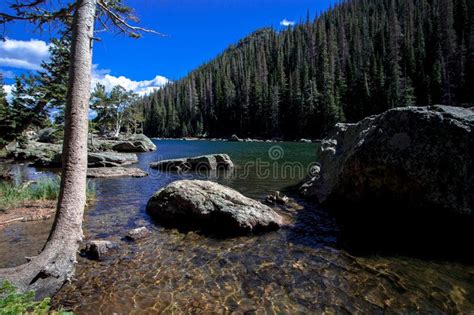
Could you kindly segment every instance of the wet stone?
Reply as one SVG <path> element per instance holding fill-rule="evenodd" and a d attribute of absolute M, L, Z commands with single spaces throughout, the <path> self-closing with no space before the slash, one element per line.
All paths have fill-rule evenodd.
<path fill-rule="evenodd" d="M 118 245 L 117 244 L 110 241 L 104 240 L 92 240 L 87 243 L 85 248 L 82 251 L 82 255 L 83 255 L 88 258 L 94 260 L 102 260 L 109 256 L 111 252 L 112 251 L 118 249 Z"/>
<path fill-rule="evenodd" d="M 148 237 L 151 233 L 152 232 L 145 227 L 140 227 L 131 230 L 126 233 L 125 239 L 132 241 L 137 241 Z"/>

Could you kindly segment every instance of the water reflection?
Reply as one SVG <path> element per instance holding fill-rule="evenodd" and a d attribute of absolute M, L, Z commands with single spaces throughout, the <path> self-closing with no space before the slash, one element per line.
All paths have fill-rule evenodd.
<path fill-rule="evenodd" d="M 104 238 L 118 241 L 122 249 L 107 261 L 95 262 L 80 258 L 75 279 L 54 298 L 55 305 L 62 305 L 78 314 L 147 313 L 213 313 L 309 313 L 332 312 L 338 313 L 379 312 L 388 309 L 396 312 L 437 311 L 448 313 L 470 312 L 474 309 L 474 267 L 448 262 L 436 263 L 418 259 L 398 257 L 355 257 L 338 248 L 339 236 L 338 224 L 331 215 L 309 203 L 299 200 L 299 206 L 282 213 L 293 223 L 278 231 L 256 236 L 238 237 L 224 240 L 206 237 L 193 232 L 181 233 L 173 229 L 166 229 L 153 222 L 145 212 L 145 205 L 151 194 L 171 181 L 182 178 L 180 174 L 165 174 L 148 169 L 148 163 L 163 159 L 214 153 L 228 153 L 236 165 L 236 174 L 241 174 L 244 165 L 259 158 L 270 163 L 274 161 L 268 153 L 273 144 L 261 143 L 158 141 L 158 152 L 140 154 L 139 167 L 152 173 L 149 178 L 96 179 L 97 201 L 86 211 L 84 227 L 87 238 Z M 297 183 L 301 178 L 263 178 L 251 172 L 246 176 L 233 176 L 219 172 L 207 174 L 192 174 L 194 178 L 204 176 L 237 189 L 247 196 L 261 200 L 270 192 L 283 189 Z M 314 144 L 284 143 L 282 147 L 284 154 L 277 159 L 281 163 L 299 162 L 309 166 L 313 161 L 316 148 Z M 125 243 L 120 240 L 127 229 L 145 225 L 153 232 L 153 236 L 140 243 Z M 3 238 L 0 253 L 6 253 L 12 238 Z M 37 236 L 40 245 L 46 236 Z"/>

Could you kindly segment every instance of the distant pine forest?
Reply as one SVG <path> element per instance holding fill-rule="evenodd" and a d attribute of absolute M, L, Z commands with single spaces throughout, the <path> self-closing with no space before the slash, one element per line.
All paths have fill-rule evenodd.
<path fill-rule="evenodd" d="M 309 16 L 296 26 L 280 31 L 269 29 L 259 30 L 227 49 L 215 59 L 191 72 L 187 76 L 139 100 L 145 114 L 144 130 L 147 135 L 165 137 L 203 136 L 222 137 L 234 134 L 243 137 L 249 137 L 297 139 L 303 137 L 320 138 L 337 122 L 355 122 L 367 116 L 400 106 L 442 104 L 461 106 L 472 106 L 474 102 L 474 0 L 349 0 L 339 4 L 312 20 Z"/>

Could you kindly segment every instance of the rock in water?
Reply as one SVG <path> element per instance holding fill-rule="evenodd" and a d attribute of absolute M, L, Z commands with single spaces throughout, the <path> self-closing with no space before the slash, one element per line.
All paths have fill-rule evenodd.
<path fill-rule="evenodd" d="M 282 194 L 278 191 L 275 191 L 275 192 L 271 194 L 266 196 L 265 201 L 266 203 L 273 204 L 278 204 L 283 205 L 287 203 L 288 203 L 289 199 L 288 197 Z"/>
<path fill-rule="evenodd" d="M 238 135 L 233 134 L 228 140 L 228 141 L 235 142 L 242 142 L 244 141 L 237 136 Z"/>
<path fill-rule="evenodd" d="M 101 178 L 122 177 L 135 177 L 135 178 L 148 176 L 148 173 L 138 168 L 120 167 L 108 167 L 104 168 L 88 168 L 87 173 L 87 178 Z"/>
<path fill-rule="evenodd" d="M 133 229 L 129 231 L 128 231 L 125 237 L 128 240 L 133 241 L 137 241 L 141 239 L 145 238 L 151 234 L 151 231 L 149 230 L 145 227 L 141 227 Z"/>
<path fill-rule="evenodd" d="M 61 165 L 61 145 L 58 144 L 44 143 L 32 141 L 28 141 L 25 145 L 19 146 L 15 148 L 10 152 L 10 156 L 16 160 L 23 161 L 33 161 L 39 166 L 47 166 L 56 167 Z"/>
<path fill-rule="evenodd" d="M 112 167 L 128 165 L 133 164 L 138 162 L 138 158 L 136 154 L 130 153 L 105 152 L 104 152 L 88 152 L 88 167 Z"/>
<path fill-rule="evenodd" d="M 155 217 L 165 224 L 176 226 L 184 226 L 194 229 L 200 229 L 227 234 L 240 234 L 255 231 L 276 229 L 282 225 L 282 218 L 271 208 L 257 201 L 246 197 L 232 189 L 210 181 L 190 180 L 180 180 L 172 183 L 156 192 L 147 203 L 147 211 L 151 216 Z"/>
<path fill-rule="evenodd" d="M 150 164 L 150 168 L 157 169 L 164 171 L 206 171 L 220 169 L 228 170 L 233 168 L 234 165 L 230 158 L 227 154 L 213 154 L 211 155 L 206 155 L 194 157 L 176 159 L 164 160 Z"/>
<path fill-rule="evenodd" d="M 110 241 L 102 240 L 94 240 L 87 243 L 85 248 L 82 252 L 82 254 L 90 258 L 90 259 L 99 260 L 103 260 L 109 254 L 111 250 L 114 250 L 118 248 L 118 245 Z"/>
<path fill-rule="evenodd" d="M 450 212 L 456 214 L 473 215 L 474 201 L 474 110 L 447 106 L 433 106 L 429 107 L 416 107 L 396 108 L 375 116 L 368 117 L 355 124 L 338 124 L 331 136 L 322 141 L 318 154 L 320 166 L 314 167 L 312 176 L 301 188 L 303 195 L 316 197 L 320 203 L 357 204 L 369 205 L 380 204 L 389 205 L 393 203 L 407 209 L 433 209 Z"/>
<path fill-rule="evenodd" d="M 146 136 L 142 134 L 135 134 L 137 135 L 132 135 L 128 137 L 123 141 L 119 142 L 112 147 L 113 150 L 120 152 L 141 152 L 156 151 L 156 145 Z"/>

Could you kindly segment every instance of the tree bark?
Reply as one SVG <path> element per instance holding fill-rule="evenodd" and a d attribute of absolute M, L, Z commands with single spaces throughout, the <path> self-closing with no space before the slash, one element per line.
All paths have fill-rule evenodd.
<path fill-rule="evenodd" d="M 60 192 L 55 220 L 49 237 L 42 252 L 30 262 L 17 267 L 0 270 L 0 280 L 7 280 L 13 283 L 22 291 L 35 290 L 38 299 L 52 295 L 58 291 L 64 283 L 70 279 L 74 272 L 76 261 L 76 255 L 83 236 L 82 231 L 83 214 L 86 201 L 87 145 L 88 123 L 88 109 L 90 94 L 93 34 L 96 5 L 96 0 L 77 0 L 74 18 L 69 82 L 65 118 L 65 131 L 63 149 L 63 165 Z"/>

